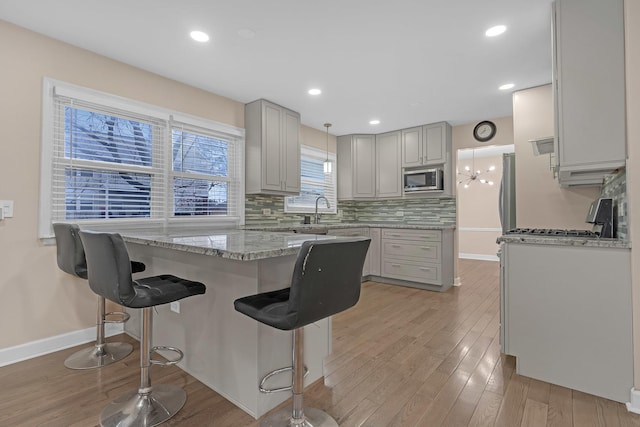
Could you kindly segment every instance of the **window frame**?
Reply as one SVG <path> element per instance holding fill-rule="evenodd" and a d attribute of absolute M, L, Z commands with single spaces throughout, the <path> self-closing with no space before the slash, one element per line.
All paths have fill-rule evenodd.
<path fill-rule="evenodd" d="M 321 202 L 318 207 L 318 213 L 329 214 L 337 214 L 337 181 L 336 154 L 329 151 L 328 157 L 332 164 L 331 181 L 331 185 L 333 188 L 333 193 L 329 200 L 331 207 L 329 208 L 324 207 L 324 202 Z M 324 162 L 327 158 L 327 152 L 310 146 L 301 145 L 300 155 L 301 169 L 301 189 L 305 180 L 302 176 L 302 157 L 308 157 Z M 297 196 L 289 196 L 284 198 L 284 213 L 301 214 L 315 213 L 315 206 L 313 207 L 295 206 L 297 205 L 290 206 L 289 201 L 292 198 Z"/>
<path fill-rule="evenodd" d="M 195 230 L 202 227 L 236 227 L 244 224 L 244 163 L 245 133 L 244 129 L 145 103 L 45 77 L 42 88 L 42 122 L 38 238 L 43 239 L 50 239 L 54 237 L 52 228 L 54 204 L 52 186 L 56 140 L 56 95 L 62 96 L 101 106 L 105 108 L 122 110 L 132 114 L 151 117 L 163 123 L 162 131 L 165 133 L 162 144 L 154 143 L 152 151 L 160 150 L 164 159 L 162 167 L 157 178 L 163 183 L 160 190 L 165 192 L 166 196 L 162 207 L 158 210 L 152 203 L 149 208 L 155 210 L 150 218 L 115 218 L 103 219 L 59 220 L 63 222 L 74 222 L 85 228 L 109 231 L 148 231 Z M 230 215 L 175 216 L 173 208 L 173 178 L 176 173 L 173 169 L 171 149 L 172 140 L 171 135 L 175 123 L 184 124 L 188 129 L 202 129 L 231 143 L 233 162 L 228 168 L 233 170 L 233 176 L 228 177 L 234 184 L 234 193 L 229 195 L 229 200 L 233 199 L 235 212 Z M 81 159 L 73 159 L 73 166 L 83 165 L 85 161 Z M 158 186 L 152 185 L 151 192 L 158 191 Z"/>

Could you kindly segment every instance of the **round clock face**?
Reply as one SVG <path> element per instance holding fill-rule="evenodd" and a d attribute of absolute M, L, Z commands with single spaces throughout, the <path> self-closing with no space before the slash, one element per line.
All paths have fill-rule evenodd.
<path fill-rule="evenodd" d="M 488 141 L 494 137 L 496 133 L 496 126 L 493 122 L 489 121 L 482 121 L 475 126 L 473 131 L 473 135 L 475 139 L 481 142 L 485 142 Z"/>

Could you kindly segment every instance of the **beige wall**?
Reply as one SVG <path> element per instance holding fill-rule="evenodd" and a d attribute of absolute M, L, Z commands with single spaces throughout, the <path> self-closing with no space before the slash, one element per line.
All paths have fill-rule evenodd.
<path fill-rule="evenodd" d="M 482 178 L 493 181 L 494 185 L 483 184 L 478 182 L 472 182 L 466 189 L 459 185 L 457 201 L 457 225 L 459 229 L 459 253 L 495 257 L 498 249 L 496 239 L 501 235 L 501 231 L 491 231 L 501 228 L 499 217 L 498 206 L 499 185 L 502 174 L 502 155 L 497 156 L 479 157 L 481 150 L 476 155 L 475 162 L 470 159 L 458 160 L 459 171 L 463 171 L 465 166 L 475 165 L 475 170 L 480 170 Z M 491 166 L 495 167 L 494 171 L 486 172 Z M 462 175 L 457 175 L 457 181 L 463 179 Z M 465 229 L 474 227 L 475 231 Z"/>
<path fill-rule="evenodd" d="M 591 228 L 584 222 L 591 202 L 599 195 L 599 189 L 595 187 L 562 189 L 553 177 L 550 167 L 550 155 L 534 156 L 529 140 L 554 135 L 552 88 L 550 84 L 515 92 L 513 96 L 513 109 L 514 139 L 516 158 L 516 223 L 518 227 L 551 228 L 565 228 L 586 229 Z"/>
<path fill-rule="evenodd" d="M 327 150 L 327 142 L 326 127 L 324 131 L 304 126 L 302 126 L 300 134 L 301 144 L 309 146 L 325 151 Z M 329 151 L 335 153 L 336 151 L 336 142 L 337 140 L 336 136 L 329 134 Z"/>
<path fill-rule="evenodd" d="M 640 14 L 640 1 L 625 1 L 625 39 L 627 126 L 628 161 L 627 168 L 627 189 L 629 200 L 629 220 L 630 240 L 635 243 L 640 242 L 640 173 L 639 169 L 640 165 Z M 634 389 L 640 389 L 640 253 L 636 244 L 636 250 L 632 250 L 632 283 L 634 351 Z"/>
<path fill-rule="evenodd" d="M 4 135 L 0 142 L 0 199 L 15 200 L 14 217 L 0 222 L 0 324 L 5 325 L 0 336 L 0 349 L 93 326 L 95 322 L 96 304 L 95 297 L 84 281 L 76 280 L 58 270 L 55 260 L 55 247 L 42 245 L 37 237 L 40 157 L 42 80 L 44 76 L 56 79 L 240 127 L 244 127 L 244 107 L 242 103 L 194 88 L 45 37 L 0 20 L 0 51 L 2 55 L 0 116 L 3 120 Z M 326 150 L 326 134 L 320 130 L 303 127 L 301 133 L 303 141 Z"/>

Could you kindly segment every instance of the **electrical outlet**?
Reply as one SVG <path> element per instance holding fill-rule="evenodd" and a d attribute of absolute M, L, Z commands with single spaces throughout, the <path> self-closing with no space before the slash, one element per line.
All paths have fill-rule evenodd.
<path fill-rule="evenodd" d="M 265 215 L 271 215 L 271 209 L 267 208 L 263 209 L 262 210 L 262 214 Z"/>
<path fill-rule="evenodd" d="M 171 311 L 179 314 L 180 312 L 180 303 L 179 301 L 175 301 L 170 303 L 170 309 Z"/>
<path fill-rule="evenodd" d="M 14 201 L 12 200 L 0 200 L 0 209 L 2 209 L 3 213 L 2 217 L 5 218 L 9 218 L 13 217 L 13 213 Z"/>
<path fill-rule="evenodd" d="M 343 211 L 344 210 L 340 209 L 338 211 L 338 217 L 342 217 L 343 215 Z"/>

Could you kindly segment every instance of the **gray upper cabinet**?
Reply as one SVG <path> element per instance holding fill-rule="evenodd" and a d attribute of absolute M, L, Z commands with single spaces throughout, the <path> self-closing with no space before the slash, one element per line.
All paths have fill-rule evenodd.
<path fill-rule="evenodd" d="M 554 51 L 553 75 L 556 131 L 555 147 L 558 176 L 561 185 L 600 185 L 604 174 L 610 173 L 617 168 L 625 165 L 626 154 L 625 131 L 625 89 L 624 54 L 623 0 L 556 0 L 553 5 Z"/>
<path fill-rule="evenodd" d="M 246 153 L 246 194 L 280 194 L 284 195 L 299 194 L 300 190 L 300 114 L 265 100 L 258 100 L 245 105 Z"/>
<path fill-rule="evenodd" d="M 400 162 L 401 150 L 401 131 L 397 131 L 388 133 L 376 135 L 376 197 L 385 198 L 402 197 L 402 183 Z"/>
<path fill-rule="evenodd" d="M 367 199 L 374 198 L 376 194 L 376 182 L 375 178 L 376 168 L 376 156 L 375 135 L 347 135 L 337 137 L 337 163 L 338 199 L 342 200 L 363 199 Z"/>
<path fill-rule="evenodd" d="M 447 161 L 447 153 L 450 149 L 449 145 L 451 129 L 449 124 L 445 122 L 441 122 L 428 125 L 402 130 L 402 167 L 408 168 L 412 167 L 445 164 Z"/>

